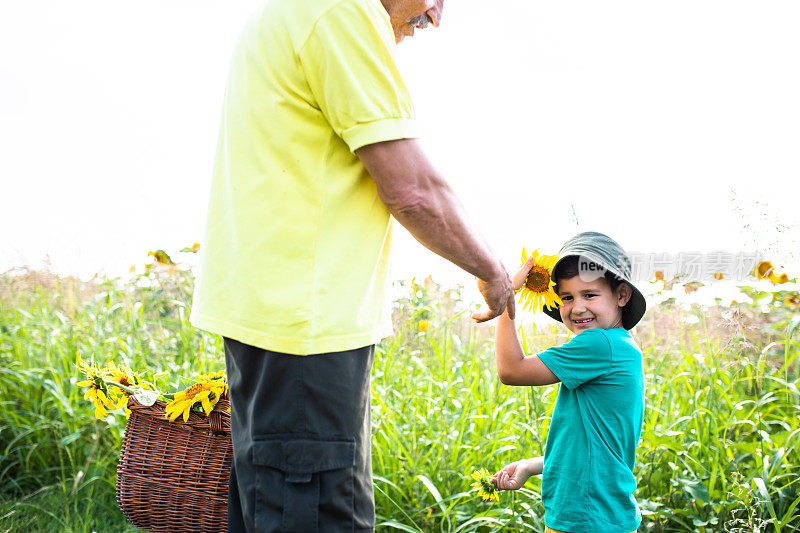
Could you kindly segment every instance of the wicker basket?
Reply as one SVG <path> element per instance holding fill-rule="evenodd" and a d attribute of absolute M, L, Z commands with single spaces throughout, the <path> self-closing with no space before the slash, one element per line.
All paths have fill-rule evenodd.
<path fill-rule="evenodd" d="M 180 418 L 172 423 L 164 417 L 165 402 L 159 400 L 153 406 L 144 406 L 130 396 L 127 406 L 131 411 L 122 443 L 120 459 L 117 471 L 116 499 L 124 515 L 131 524 L 151 532 L 191 533 L 227 531 L 227 501 L 232 449 L 230 426 L 229 401 L 221 398 L 208 418 L 202 413 L 192 412 L 187 422 Z"/>

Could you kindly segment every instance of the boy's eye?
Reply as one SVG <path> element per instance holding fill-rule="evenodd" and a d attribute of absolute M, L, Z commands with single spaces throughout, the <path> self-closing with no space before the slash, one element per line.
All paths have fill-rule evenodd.
<path fill-rule="evenodd" d="M 568 301 L 572 299 L 571 296 L 560 296 L 561 300 L 564 301 Z"/>

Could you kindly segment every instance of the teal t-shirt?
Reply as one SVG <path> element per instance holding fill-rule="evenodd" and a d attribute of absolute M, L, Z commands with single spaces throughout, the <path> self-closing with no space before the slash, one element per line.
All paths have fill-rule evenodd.
<path fill-rule="evenodd" d="M 550 348 L 537 355 L 561 382 L 546 444 L 542 485 L 542 498 L 545 510 L 545 523 L 550 528 L 573 533 L 593 532 L 628 533 L 638 528 L 642 518 L 633 495 L 637 483 L 633 474 L 637 446 L 642 428 L 644 404 L 644 384 L 642 354 L 629 332 L 622 328 L 606 329 L 597 328 L 584 331 L 562 346 Z"/>

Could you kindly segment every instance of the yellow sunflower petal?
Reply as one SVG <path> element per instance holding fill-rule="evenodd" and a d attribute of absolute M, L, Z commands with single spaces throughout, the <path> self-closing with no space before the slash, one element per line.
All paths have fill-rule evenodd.
<path fill-rule="evenodd" d="M 120 395 L 116 404 L 116 409 L 120 409 L 126 406 L 127 405 L 127 401 L 128 399 L 126 395 Z"/>
<path fill-rule="evenodd" d="M 788 282 L 789 279 L 787 274 L 786 273 L 782 273 L 782 274 L 778 276 L 779 275 L 770 274 L 769 279 L 770 282 L 774 284 L 780 284 Z"/>
<path fill-rule="evenodd" d="M 101 419 L 101 420 L 105 418 L 107 414 L 107 411 L 104 406 L 102 402 L 99 402 L 95 401 L 95 416 L 97 419 Z"/>
<path fill-rule="evenodd" d="M 205 411 L 208 416 L 213 411 L 213 407 L 209 400 L 210 391 L 205 392 L 199 395 L 203 410 Z"/>
<path fill-rule="evenodd" d="M 181 414 L 181 410 L 177 408 L 174 408 L 168 413 L 165 412 L 165 416 L 169 416 L 168 417 L 171 422 L 176 420 Z"/>

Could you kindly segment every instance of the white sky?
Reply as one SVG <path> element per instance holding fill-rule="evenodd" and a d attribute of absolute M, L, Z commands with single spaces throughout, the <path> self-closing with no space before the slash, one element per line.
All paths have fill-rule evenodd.
<path fill-rule="evenodd" d="M 522 245 L 552 253 L 579 228 L 606 231 L 630 251 L 663 252 L 759 249 L 778 259 L 796 276 L 800 219 L 800 1 L 595 1 L 447 0 L 441 29 L 423 31 L 398 47 L 398 57 L 416 106 L 429 156 L 455 187 L 474 223 L 510 269 L 516 266 Z M 130 264 L 146 262 L 146 251 L 161 248 L 171 251 L 202 240 L 212 165 L 229 58 L 240 28 L 258 0 L 25 1 L 3 3 L 0 17 L 0 270 L 23 264 L 39 267 L 48 254 L 55 270 L 86 276 L 99 270 L 120 275 Z M 407 235 L 397 235 L 394 276 L 399 280 L 431 273 L 442 281 L 472 284 L 469 276 L 423 249 Z"/>

